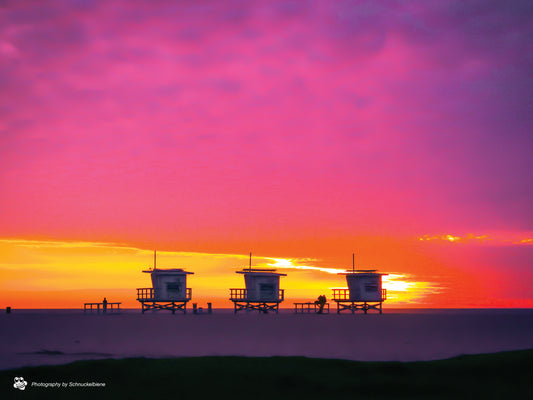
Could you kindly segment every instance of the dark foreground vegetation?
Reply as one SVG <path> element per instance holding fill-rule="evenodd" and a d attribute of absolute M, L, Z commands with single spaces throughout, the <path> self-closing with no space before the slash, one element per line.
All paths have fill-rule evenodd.
<path fill-rule="evenodd" d="M 221 399 L 421 399 L 533 399 L 533 350 L 481 355 L 462 356 L 446 360 L 427 362 L 364 362 L 296 357 L 250 358 L 242 357 L 212 357 L 161 359 L 147 359 L 143 358 L 84 361 L 58 366 L 30 367 L 0 372 L 0 398 L 49 399 Z M 31 386 L 32 382 L 49 383 L 91 382 L 106 383 L 106 387 L 80 387 L 46 388 Z M 13 388 L 14 377 L 23 377 L 28 384 L 24 391 Z"/>

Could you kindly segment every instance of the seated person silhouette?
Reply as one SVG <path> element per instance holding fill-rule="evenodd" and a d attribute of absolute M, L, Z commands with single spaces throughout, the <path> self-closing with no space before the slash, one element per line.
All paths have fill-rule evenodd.
<path fill-rule="evenodd" d="M 325 295 L 321 295 L 317 298 L 319 299 L 315 301 L 315 305 L 318 305 L 319 307 L 317 313 L 321 314 L 322 312 L 323 314 L 323 310 L 326 303 L 326 297 Z"/>

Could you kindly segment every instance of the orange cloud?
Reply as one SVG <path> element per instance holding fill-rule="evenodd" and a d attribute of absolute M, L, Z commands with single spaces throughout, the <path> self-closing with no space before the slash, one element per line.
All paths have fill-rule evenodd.
<path fill-rule="evenodd" d="M 533 235 L 527 231 L 526 233 L 516 234 L 508 233 L 480 234 L 472 234 L 472 233 L 460 235 L 456 234 L 447 234 L 425 235 L 416 238 L 420 241 L 425 242 L 441 242 L 460 243 L 479 244 L 502 245 L 533 245 L 533 239 L 529 238 Z"/>

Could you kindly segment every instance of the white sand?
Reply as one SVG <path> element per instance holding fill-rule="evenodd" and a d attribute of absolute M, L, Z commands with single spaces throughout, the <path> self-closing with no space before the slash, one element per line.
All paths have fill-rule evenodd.
<path fill-rule="evenodd" d="M 405 361 L 442 359 L 464 354 L 484 353 L 533 348 L 533 310 L 493 310 L 422 313 L 410 312 L 361 315 L 363 314 L 296 315 L 287 311 L 267 315 L 244 313 L 234 314 L 215 310 L 214 315 L 175 315 L 161 312 L 155 313 L 126 312 L 120 315 L 85 315 L 81 312 L 17 312 L 0 315 L 0 370 L 29 365 L 59 364 L 82 359 L 137 357 L 166 357 L 224 355 L 259 356 L 300 356 L 368 361 L 400 360 Z M 35 354 L 42 351 L 63 353 L 59 354 Z"/>

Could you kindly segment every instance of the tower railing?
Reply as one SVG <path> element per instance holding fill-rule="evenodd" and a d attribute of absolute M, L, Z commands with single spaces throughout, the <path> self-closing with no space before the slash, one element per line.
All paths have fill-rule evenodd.
<path fill-rule="evenodd" d="M 349 289 L 333 289 L 333 300 L 336 301 L 350 301 L 350 294 Z M 381 301 L 383 301 L 387 299 L 387 289 L 381 289 Z"/>
<path fill-rule="evenodd" d="M 230 300 L 234 301 L 241 300 L 246 300 L 247 298 L 247 289 L 235 288 L 231 288 L 230 291 Z"/>
<path fill-rule="evenodd" d="M 186 301 L 191 300 L 192 296 L 192 288 L 186 288 L 185 298 L 177 299 L 170 299 L 156 298 L 154 294 L 154 288 L 137 288 L 137 300 L 140 301 Z"/>
<path fill-rule="evenodd" d="M 349 301 L 349 289 L 333 289 L 333 300 L 336 301 Z"/>
<path fill-rule="evenodd" d="M 248 293 L 247 289 L 241 288 L 230 288 L 230 300 L 233 301 L 248 301 Z M 284 289 L 279 289 L 278 298 L 276 301 L 283 301 L 284 299 Z M 252 300 L 256 302 L 256 299 Z M 260 301 L 262 300 L 257 300 Z"/>

